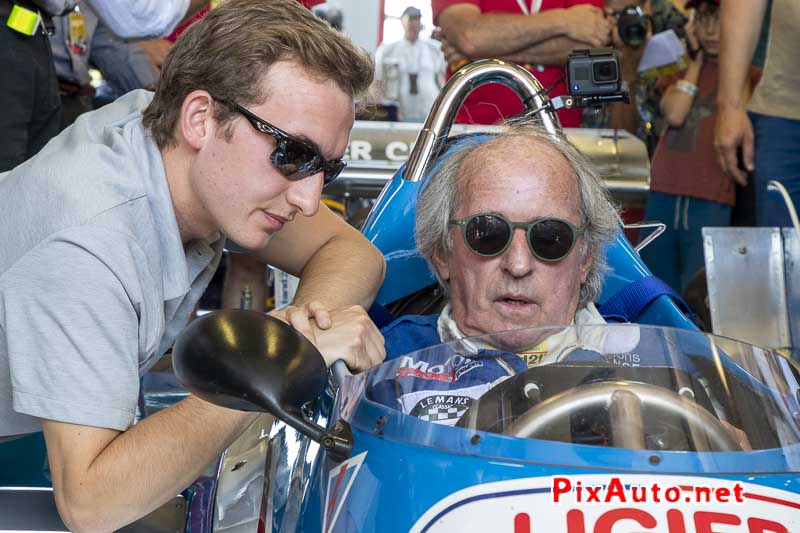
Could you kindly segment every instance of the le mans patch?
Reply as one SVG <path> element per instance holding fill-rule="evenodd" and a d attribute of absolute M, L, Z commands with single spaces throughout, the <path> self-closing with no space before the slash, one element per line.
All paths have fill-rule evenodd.
<path fill-rule="evenodd" d="M 426 397 L 419 401 L 412 409 L 410 414 L 423 420 L 433 422 L 460 419 L 471 405 L 474 400 L 467 396 L 463 396 L 440 394 L 435 394 Z"/>

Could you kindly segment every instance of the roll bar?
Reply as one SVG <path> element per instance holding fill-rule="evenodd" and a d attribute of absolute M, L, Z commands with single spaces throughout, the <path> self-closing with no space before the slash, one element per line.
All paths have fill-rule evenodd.
<path fill-rule="evenodd" d="M 435 101 L 411 152 L 403 178 L 413 182 L 420 181 L 428 169 L 429 162 L 443 147 L 461 104 L 474 89 L 489 83 L 500 83 L 515 91 L 529 110 L 529 114 L 539 114 L 545 129 L 554 136 L 563 137 L 563 131 L 549 98 L 540 82 L 530 72 L 518 65 L 497 59 L 487 59 L 474 62 L 463 67 L 454 74 L 444 87 Z"/>

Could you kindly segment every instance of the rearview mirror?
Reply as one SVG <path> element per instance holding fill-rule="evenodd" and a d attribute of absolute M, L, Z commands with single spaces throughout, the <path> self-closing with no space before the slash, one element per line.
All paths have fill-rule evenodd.
<path fill-rule="evenodd" d="M 319 396 L 327 385 L 327 369 L 324 360 L 312 343 L 286 323 L 263 313 L 240 310 L 222 310 L 210 313 L 195 320 L 183 331 L 176 341 L 172 355 L 176 377 L 185 388 L 205 401 L 228 408 L 246 411 L 269 412 L 277 418 L 318 443 L 338 462 L 347 458 L 352 451 L 352 433 L 346 422 L 338 421 L 333 432 L 312 423 L 303 416 L 301 406 Z"/>

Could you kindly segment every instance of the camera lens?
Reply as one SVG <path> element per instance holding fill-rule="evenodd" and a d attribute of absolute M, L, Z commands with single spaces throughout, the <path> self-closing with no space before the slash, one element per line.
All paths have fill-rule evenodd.
<path fill-rule="evenodd" d="M 644 43 L 648 28 L 648 20 L 639 7 L 632 5 L 628 5 L 618 15 L 618 30 L 621 40 L 628 46 L 634 48 L 638 48 Z"/>
<path fill-rule="evenodd" d="M 637 25 L 626 27 L 624 32 L 620 36 L 623 41 L 629 46 L 633 48 L 637 48 L 641 46 L 645 39 L 646 29 L 645 27 Z"/>
<path fill-rule="evenodd" d="M 618 75 L 616 62 L 612 61 L 598 61 L 593 64 L 593 81 L 596 83 L 608 83 L 617 81 Z"/>

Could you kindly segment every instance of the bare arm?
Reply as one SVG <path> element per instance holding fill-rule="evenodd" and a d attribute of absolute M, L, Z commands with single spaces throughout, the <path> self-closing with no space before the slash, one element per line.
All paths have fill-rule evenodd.
<path fill-rule="evenodd" d="M 685 122 L 691 109 L 695 96 L 678 88 L 677 82 L 669 86 L 660 100 L 660 109 L 669 125 L 673 127 L 681 127 Z M 703 57 L 702 51 L 699 51 L 696 59 L 692 62 L 687 70 L 683 80 L 697 86 L 701 69 L 702 69 Z"/>
<path fill-rule="evenodd" d="M 717 100 L 718 112 L 715 133 L 715 147 L 721 168 L 742 185 L 747 181 L 746 173 L 739 169 L 737 151 L 741 147 L 745 167 L 752 171 L 754 167 L 754 138 L 752 126 L 746 113 L 745 85 L 767 4 L 767 0 L 721 0 L 721 26 L 719 80 Z"/>
<path fill-rule="evenodd" d="M 365 311 L 371 304 L 384 278 L 385 262 L 382 254 L 357 231 L 321 203 L 319 211 L 313 217 L 298 217 L 273 236 L 266 248 L 258 253 L 263 261 L 299 277 L 300 281 L 292 305 L 270 314 L 286 321 L 316 345 L 328 365 L 342 358 L 351 370 L 359 371 L 381 362 L 385 357 L 383 337 Z"/>
<path fill-rule="evenodd" d="M 744 109 L 746 102 L 743 97 L 752 59 L 757 43 L 768 0 L 722 0 L 721 7 L 720 65 L 718 93 L 717 100 L 720 107 L 738 108 Z"/>
<path fill-rule="evenodd" d="M 330 309 L 356 304 L 369 308 L 384 278 L 385 264 L 382 254 L 357 231 L 321 204 L 318 213 L 311 217 L 298 217 L 274 236 L 266 248 L 258 253 L 265 262 L 301 278 L 295 298 L 295 306 L 317 300 Z"/>
<path fill-rule="evenodd" d="M 605 19 L 601 10 L 589 5 L 581 5 L 568 9 L 554 9 L 530 15 L 495 13 L 481 13 L 477 6 L 470 4 L 456 4 L 444 10 L 439 16 L 439 23 L 447 40 L 464 55 L 472 59 L 493 58 L 507 56 L 553 37 L 564 36 L 589 43 L 593 46 L 599 46 L 606 43 L 610 29 L 610 23 Z"/>
<path fill-rule="evenodd" d="M 519 51 L 500 58 L 509 61 L 522 64 L 528 63 L 548 65 L 565 65 L 567 56 L 574 50 L 588 48 L 592 46 L 585 42 L 578 41 L 564 36 L 559 36 L 547 40 Z"/>
<path fill-rule="evenodd" d="M 108 0 L 89 0 L 90 7 L 115 35 L 124 39 L 133 39 L 169 35 L 191 9 L 197 9 L 198 0 L 129 0 L 125 2 L 112 2 Z"/>
<path fill-rule="evenodd" d="M 124 432 L 108 429 L 76 425 L 46 420 L 42 421 L 57 506 L 64 522 L 72 532 L 98 532 L 115 530 L 149 513 L 180 492 L 254 420 L 257 415 L 217 407 L 193 396 L 146 419 Z"/>

